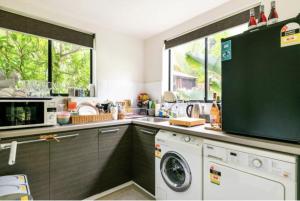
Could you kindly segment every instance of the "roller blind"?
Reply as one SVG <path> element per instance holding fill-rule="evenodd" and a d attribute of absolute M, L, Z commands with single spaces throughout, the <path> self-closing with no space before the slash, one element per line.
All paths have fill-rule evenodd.
<path fill-rule="evenodd" d="M 195 30 L 170 40 L 166 40 L 165 43 L 165 48 L 167 49 L 186 43 L 197 39 L 202 38 L 221 31 L 243 24 L 248 22 L 250 9 L 240 13 L 222 20 L 201 28 Z M 258 17 L 259 13 L 259 7 L 258 5 L 255 9 L 256 17 Z"/>
<path fill-rule="evenodd" d="M 57 40 L 71 43 L 88 47 L 93 48 L 94 40 L 94 34 L 89 34 L 81 32 L 71 29 L 56 25 L 42 21 L 31 18 L 17 14 L 2 10 L 0 10 L 0 27 L 8 29 L 22 32 L 35 35 L 44 37 Z"/>

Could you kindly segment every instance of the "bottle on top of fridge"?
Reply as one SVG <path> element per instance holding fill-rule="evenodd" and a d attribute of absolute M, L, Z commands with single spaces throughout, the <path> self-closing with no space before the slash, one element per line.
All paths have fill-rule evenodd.
<path fill-rule="evenodd" d="M 271 9 L 268 19 L 268 24 L 270 25 L 278 22 L 278 18 L 279 18 L 276 8 L 276 1 L 272 1 L 271 4 Z"/>
<path fill-rule="evenodd" d="M 250 10 L 250 17 L 248 27 L 249 31 L 251 29 L 253 29 L 257 27 L 257 23 L 255 15 L 255 11 L 254 8 Z"/>
<path fill-rule="evenodd" d="M 265 10 L 264 5 L 260 5 L 260 12 L 258 21 L 258 25 L 257 25 L 258 27 L 267 25 L 267 18 L 265 14 Z"/>

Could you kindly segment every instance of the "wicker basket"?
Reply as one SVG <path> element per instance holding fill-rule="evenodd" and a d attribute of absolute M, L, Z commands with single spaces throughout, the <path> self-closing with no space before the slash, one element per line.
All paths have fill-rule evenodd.
<path fill-rule="evenodd" d="M 72 116 L 71 119 L 71 123 L 74 124 L 81 124 L 95 122 L 99 122 L 113 120 L 112 115 L 111 113 L 104 113 L 106 114 L 92 115 L 84 115 Z"/>

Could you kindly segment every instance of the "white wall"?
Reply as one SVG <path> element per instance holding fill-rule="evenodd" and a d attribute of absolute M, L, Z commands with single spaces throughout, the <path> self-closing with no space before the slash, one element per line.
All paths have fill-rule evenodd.
<path fill-rule="evenodd" d="M 167 90 L 168 82 L 168 68 L 167 59 L 164 55 L 167 53 L 164 50 L 164 40 L 174 38 L 185 33 L 212 23 L 240 12 L 260 3 L 260 0 L 232 0 L 212 10 L 198 16 L 188 21 L 162 33 L 148 39 L 145 42 L 144 57 L 145 55 L 144 71 L 145 89 L 155 98 L 159 98 L 163 91 Z M 300 11 L 300 0 L 277 0 L 277 9 L 280 16 L 280 20 L 289 19 L 287 18 L 295 17 Z M 262 0 L 264 5 L 265 3 L 267 15 L 270 9 L 270 0 Z"/>
<path fill-rule="evenodd" d="M 139 92 L 142 92 L 144 84 L 143 75 L 144 55 L 143 57 L 144 44 L 142 40 L 137 39 L 117 33 L 100 31 L 96 33 L 97 38 L 96 43 L 97 64 L 96 75 L 96 81 L 98 88 L 98 96 L 102 99 L 115 99 L 120 100 L 129 98 L 134 100 Z"/>

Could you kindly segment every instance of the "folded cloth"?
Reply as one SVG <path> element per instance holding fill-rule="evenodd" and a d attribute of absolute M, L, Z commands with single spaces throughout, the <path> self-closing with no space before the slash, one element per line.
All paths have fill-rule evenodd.
<path fill-rule="evenodd" d="M 9 185 L 14 184 L 19 185 L 24 184 L 28 184 L 27 176 L 25 175 L 8 175 L 4 176 L 0 176 L 0 185 Z"/>
<path fill-rule="evenodd" d="M 21 201 L 32 201 L 33 199 L 31 195 L 27 194 L 9 194 L 11 195 L 0 196 L 0 200 L 6 200 Z"/>

